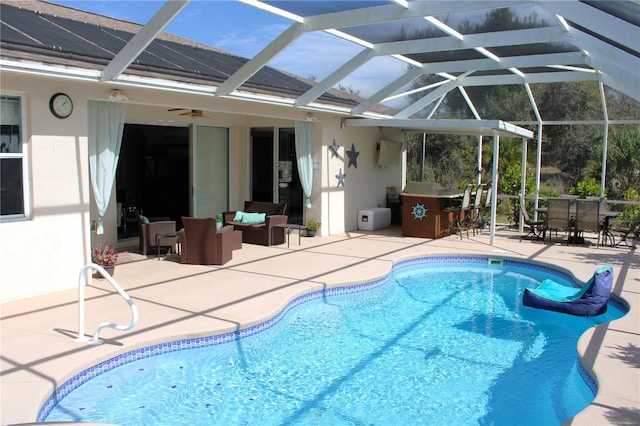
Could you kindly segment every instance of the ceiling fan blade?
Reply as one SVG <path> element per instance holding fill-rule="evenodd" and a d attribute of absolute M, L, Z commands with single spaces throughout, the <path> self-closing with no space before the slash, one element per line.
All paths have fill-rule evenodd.
<path fill-rule="evenodd" d="M 189 116 L 192 118 L 211 118 L 203 114 L 203 110 L 197 109 L 175 108 L 171 109 L 168 109 L 168 111 L 185 111 L 177 115 L 182 116 Z"/>

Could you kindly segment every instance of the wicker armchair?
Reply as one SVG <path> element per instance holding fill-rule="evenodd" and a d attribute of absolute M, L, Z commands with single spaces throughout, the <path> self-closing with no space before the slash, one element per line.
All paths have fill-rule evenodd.
<path fill-rule="evenodd" d="M 146 255 L 150 254 L 162 247 L 165 247 L 174 254 L 176 247 L 177 239 L 176 222 L 171 220 L 167 217 L 146 218 L 135 211 L 135 215 L 137 220 L 139 231 L 139 250 L 141 254 Z M 159 234 L 167 235 L 157 238 L 155 237 Z"/>
<path fill-rule="evenodd" d="M 232 226 L 224 226 L 218 232 L 215 218 L 203 218 L 183 217 L 182 221 L 184 228 L 179 233 L 181 245 L 181 263 L 186 264 L 213 265 L 222 265 L 228 262 L 232 257 L 233 243 L 233 233 L 234 231 Z"/>

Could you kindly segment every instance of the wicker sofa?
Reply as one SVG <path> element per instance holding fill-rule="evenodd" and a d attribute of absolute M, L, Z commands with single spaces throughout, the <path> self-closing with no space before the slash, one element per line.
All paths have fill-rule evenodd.
<path fill-rule="evenodd" d="M 285 243 L 285 229 L 276 227 L 273 225 L 286 224 L 288 219 L 286 203 L 274 203 L 255 201 L 245 201 L 243 210 L 239 211 L 231 211 L 223 213 L 223 225 L 232 225 L 236 231 L 242 231 L 242 241 L 246 243 L 271 246 Z M 250 216 L 251 220 L 245 220 Z M 245 216 L 244 213 L 250 213 Z"/>

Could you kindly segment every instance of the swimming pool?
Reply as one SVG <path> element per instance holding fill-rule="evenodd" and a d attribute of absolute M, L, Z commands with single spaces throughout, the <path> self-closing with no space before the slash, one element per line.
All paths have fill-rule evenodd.
<path fill-rule="evenodd" d="M 39 421 L 85 421 L 124 424 L 444 424 L 558 424 L 585 408 L 593 398 L 596 385 L 585 380 L 575 352 L 577 338 L 590 326 L 622 316 L 625 310 L 614 302 L 606 314 L 592 318 L 580 318 L 521 306 L 523 288 L 551 275 L 557 281 L 572 285 L 572 276 L 547 266 L 509 259 L 495 260 L 479 257 L 435 257 L 399 262 L 389 277 L 362 285 L 317 291 L 296 299 L 274 318 L 240 332 L 164 344 L 124 354 L 87 370 L 62 385 L 40 410 Z"/>

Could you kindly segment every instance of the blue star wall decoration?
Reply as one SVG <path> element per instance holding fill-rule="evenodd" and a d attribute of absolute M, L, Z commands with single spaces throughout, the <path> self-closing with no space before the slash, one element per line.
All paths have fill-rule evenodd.
<path fill-rule="evenodd" d="M 338 157 L 338 150 L 340 147 L 340 146 L 336 144 L 335 139 L 333 140 L 333 144 L 328 146 L 329 149 L 331 153 L 331 157 L 330 158 Z"/>
<path fill-rule="evenodd" d="M 349 168 L 352 164 L 356 169 L 357 167 L 357 158 L 359 154 L 360 153 L 355 150 L 355 147 L 353 143 L 352 144 L 351 150 L 347 151 L 347 154 L 349 158 L 348 166 Z"/>
<path fill-rule="evenodd" d="M 341 184 L 344 188 L 344 179 L 346 176 L 347 175 L 343 173 L 341 167 L 339 170 L 339 173 L 335 175 L 338 181 L 337 187 L 341 186 Z"/>

